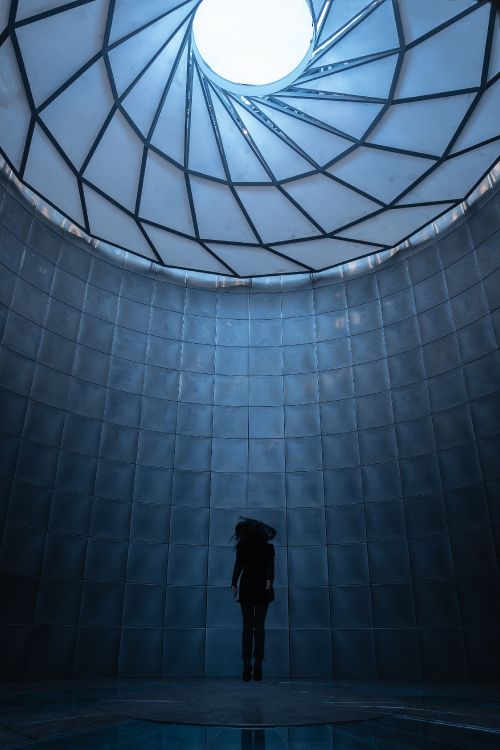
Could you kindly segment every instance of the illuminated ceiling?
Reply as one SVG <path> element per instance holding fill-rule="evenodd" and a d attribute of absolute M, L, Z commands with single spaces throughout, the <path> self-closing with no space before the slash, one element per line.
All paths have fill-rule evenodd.
<path fill-rule="evenodd" d="M 21 179 L 89 234 L 169 266 L 241 276 L 299 272 L 322 269 L 395 245 L 465 197 L 500 156 L 500 30 L 493 3 L 461 0 L 311 0 L 316 38 L 305 69 L 283 88 L 270 93 L 223 85 L 193 53 L 192 22 L 200 0 L 153 0 L 4 0 L 0 5 L 0 151 Z"/>
<path fill-rule="evenodd" d="M 245 85 L 252 87 L 247 93 L 262 94 L 281 90 L 296 80 L 308 64 L 314 49 L 315 29 L 311 7 L 307 0 L 227 0 L 202 0 L 197 7 L 193 20 L 193 49 L 204 74 L 223 88 L 240 95 L 244 92 Z"/>

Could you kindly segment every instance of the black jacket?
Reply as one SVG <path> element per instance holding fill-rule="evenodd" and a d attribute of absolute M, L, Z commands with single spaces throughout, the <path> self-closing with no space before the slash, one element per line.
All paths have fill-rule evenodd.
<path fill-rule="evenodd" d="M 268 601 L 265 588 L 267 579 L 274 581 L 274 562 L 275 550 L 273 545 L 267 542 L 252 543 L 238 542 L 236 549 L 236 558 L 232 578 L 232 586 L 236 586 L 241 573 L 238 602 L 264 603 Z"/>

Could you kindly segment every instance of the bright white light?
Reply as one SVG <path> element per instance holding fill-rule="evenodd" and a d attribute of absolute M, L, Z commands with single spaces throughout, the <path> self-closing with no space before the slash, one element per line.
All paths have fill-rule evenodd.
<path fill-rule="evenodd" d="M 237 84 L 264 85 L 280 80 L 295 70 L 303 60 L 310 47 L 313 34 L 313 23 L 307 0 L 203 0 L 196 13 L 193 24 L 194 37 L 199 53 L 208 67 L 221 77 Z"/>

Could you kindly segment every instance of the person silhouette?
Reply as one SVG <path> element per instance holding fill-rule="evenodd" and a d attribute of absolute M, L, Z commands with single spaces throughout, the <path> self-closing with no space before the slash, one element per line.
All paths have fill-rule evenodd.
<path fill-rule="evenodd" d="M 261 521 L 240 516 L 241 521 L 236 524 L 232 539 L 236 539 L 236 558 L 232 575 L 231 590 L 235 599 L 238 594 L 238 580 L 241 574 L 238 602 L 241 608 L 243 624 L 242 631 L 242 649 L 243 669 L 242 679 L 247 682 L 252 676 L 252 644 L 254 658 L 253 679 L 258 681 L 262 679 L 262 662 L 264 658 L 265 633 L 264 626 L 269 604 L 274 600 L 273 582 L 274 578 L 274 561 L 275 551 L 274 546 L 268 542 L 276 536 L 276 529 Z"/>

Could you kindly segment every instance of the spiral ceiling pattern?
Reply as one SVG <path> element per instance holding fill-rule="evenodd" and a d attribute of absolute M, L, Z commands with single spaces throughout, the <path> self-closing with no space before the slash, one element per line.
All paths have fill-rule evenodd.
<path fill-rule="evenodd" d="M 0 150 L 19 178 L 89 234 L 169 266 L 240 276 L 317 271 L 393 246 L 465 198 L 499 158 L 500 31 L 494 5 L 486 0 L 310 0 L 315 26 L 315 43 L 306 68 L 283 89 L 268 93 L 229 90 L 206 73 L 193 51 L 192 21 L 200 0 L 75 0 L 13 0 L 0 6 Z"/>

